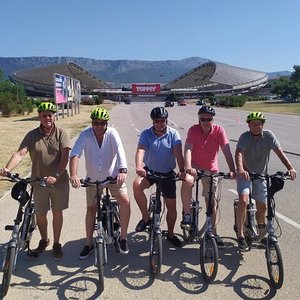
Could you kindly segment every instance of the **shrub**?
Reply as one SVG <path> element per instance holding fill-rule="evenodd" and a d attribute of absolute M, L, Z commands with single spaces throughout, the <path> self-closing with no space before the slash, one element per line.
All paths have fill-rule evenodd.
<path fill-rule="evenodd" d="M 92 98 L 88 96 L 85 96 L 81 98 L 81 104 L 86 105 L 95 105 L 95 99 Z"/>

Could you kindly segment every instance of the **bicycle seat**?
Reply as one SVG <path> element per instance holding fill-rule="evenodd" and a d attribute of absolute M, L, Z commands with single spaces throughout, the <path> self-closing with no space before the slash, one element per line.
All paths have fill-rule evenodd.
<path fill-rule="evenodd" d="M 26 189 L 27 187 L 27 183 L 23 181 L 18 181 L 13 187 L 11 191 L 11 194 L 12 198 L 16 200 L 23 206 L 27 203 L 30 197 Z"/>

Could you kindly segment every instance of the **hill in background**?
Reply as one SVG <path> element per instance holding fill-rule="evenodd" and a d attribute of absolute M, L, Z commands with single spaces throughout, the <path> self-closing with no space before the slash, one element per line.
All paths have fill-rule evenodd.
<path fill-rule="evenodd" d="M 109 83 L 124 84 L 128 84 L 136 82 L 153 83 L 167 83 L 199 65 L 212 60 L 199 57 L 193 57 L 180 60 L 147 61 L 135 60 L 98 60 L 79 57 L 8 57 L 10 58 L 0 57 L 0 69 L 3 71 L 6 79 L 12 73 L 19 70 L 35 68 L 50 65 L 72 62 L 87 70 L 97 77 Z M 279 72 L 267 73 L 270 74 L 275 78 L 278 76 L 289 76 L 290 72 L 285 71 L 283 72 Z M 284 73 L 284 75 L 279 74 Z"/>

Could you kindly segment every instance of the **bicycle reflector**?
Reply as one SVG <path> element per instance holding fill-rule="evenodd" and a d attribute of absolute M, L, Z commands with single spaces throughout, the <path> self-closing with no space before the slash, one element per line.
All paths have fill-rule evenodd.
<path fill-rule="evenodd" d="M 273 197 L 275 193 L 282 189 L 284 186 L 284 180 L 281 178 L 279 178 L 275 176 L 273 177 L 271 177 L 271 184 L 269 192 L 271 197 Z"/>
<path fill-rule="evenodd" d="M 26 204 L 29 199 L 29 195 L 26 189 L 27 187 L 27 183 L 22 181 L 18 181 L 13 187 L 11 191 L 11 194 L 12 198 L 16 200 L 23 206 Z"/>

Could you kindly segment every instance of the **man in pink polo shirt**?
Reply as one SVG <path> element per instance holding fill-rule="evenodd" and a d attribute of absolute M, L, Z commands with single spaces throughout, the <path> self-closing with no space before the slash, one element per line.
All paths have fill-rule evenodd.
<path fill-rule="evenodd" d="M 203 106 L 198 110 L 199 124 L 194 125 L 189 129 L 186 140 L 184 152 L 184 159 L 186 175 L 185 180 L 182 182 L 181 195 L 183 203 L 189 203 L 188 199 L 191 199 L 192 195 L 192 190 L 197 174 L 197 170 L 204 170 L 208 173 L 218 173 L 218 156 L 220 147 L 224 155 L 230 171 L 231 178 L 235 178 L 235 166 L 228 139 L 225 132 L 224 128 L 213 123 L 215 111 L 212 107 L 207 106 Z M 216 214 L 217 204 L 214 200 L 213 207 L 212 221 L 213 227 L 213 232 L 216 237 L 218 247 L 224 247 L 224 243 L 217 234 L 216 223 Z M 190 205 L 183 208 L 184 215 L 180 226 L 183 228 L 189 229 L 191 224 Z M 208 204 L 209 178 L 203 177 L 201 179 L 203 187 L 202 195 Z M 218 178 L 214 178 L 213 187 L 213 192 L 216 193 Z"/>

